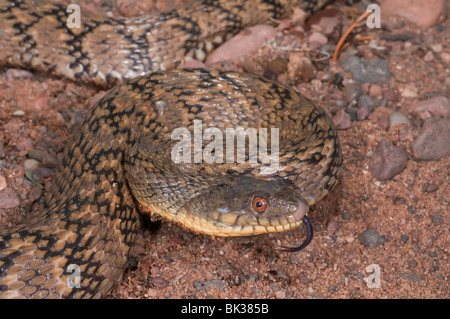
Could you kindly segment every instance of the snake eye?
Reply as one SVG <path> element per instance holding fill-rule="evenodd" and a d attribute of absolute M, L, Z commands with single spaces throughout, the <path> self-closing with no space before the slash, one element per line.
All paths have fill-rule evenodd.
<path fill-rule="evenodd" d="M 253 200 L 252 205 L 255 211 L 256 211 L 259 213 L 261 213 L 265 211 L 267 207 L 267 203 L 266 199 L 262 197 L 256 196 Z"/>

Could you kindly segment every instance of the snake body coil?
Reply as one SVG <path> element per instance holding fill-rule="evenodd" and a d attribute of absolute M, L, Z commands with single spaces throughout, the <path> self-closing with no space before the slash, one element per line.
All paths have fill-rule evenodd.
<path fill-rule="evenodd" d="M 29 1 L 0 1 L 0 28 L 7 31 L 0 39 L 0 60 L 10 65 L 27 67 L 100 84 L 107 84 L 133 78 L 109 91 L 87 115 L 81 127 L 72 137 L 62 156 L 61 168 L 38 210 L 25 224 L 0 232 L 0 298 L 96 298 L 104 296 L 121 276 L 137 230 L 138 220 L 135 199 L 153 210 L 194 230 L 225 236 L 287 230 L 298 226 L 307 206 L 323 198 L 335 185 L 340 174 L 341 154 L 336 132 L 330 120 L 322 110 L 294 91 L 279 84 L 252 75 L 214 70 L 191 69 L 163 71 L 188 54 L 199 57 L 241 27 L 279 15 L 285 10 L 279 1 L 199 1 L 189 9 L 177 10 L 156 16 L 136 19 L 104 19 L 89 17 L 83 30 L 71 31 L 54 28 L 67 16 L 63 7 Z M 238 163 L 185 165 L 173 170 L 167 158 L 172 132 L 175 128 L 186 127 L 192 131 L 195 120 L 201 120 L 204 128 L 218 127 L 223 132 L 227 126 L 249 128 L 280 128 L 279 170 L 261 177 L 261 164 Z M 263 213 L 246 214 L 246 197 L 259 198 L 261 193 L 272 207 Z M 54 31 L 63 44 L 53 51 L 44 45 Z M 70 284 L 73 267 L 78 267 L 81 280 L 79 288 Z M 123 52 L 108 52 L 121 46 L 109 46 L 123 40 Z M 251 20 L 242 8 L 249 5 L 253 8 Z M 173 48 L 175 56 L 165 57 L 167 48 Z M 146 75 L 135 76 L 153 70 L 163 70 Z M 219 20 L 215 29 L 211 22 L 214 18 Z M 279 209 L 287 210 L 288 214 L 279 215 Z M 92 43 L 105 45 L 96 48 Z"/>

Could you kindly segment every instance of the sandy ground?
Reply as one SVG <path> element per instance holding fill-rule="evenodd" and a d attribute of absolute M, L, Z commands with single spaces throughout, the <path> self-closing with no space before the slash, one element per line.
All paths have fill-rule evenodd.
<path fill-rule="evenodd" d="M 350 128 L 339 131 L 343 154 L 343 175 L 339 188 L 315 207 L 311 217 L 315 226 L 315 238 L 308 248 L 298 254 L 275 251 L 276 244 L 293 245 L 303 239 L 304 231 L 243 238 L 213 238 L 188 232 L 175 225 L 162 221 L 159 227 L 146 227 L 141 230 L 132 254 L 130 266 L 109 297 L 114 298 L 440 298 L 449 298 L 449 183 L 450 161 L 448 157 L 433 161 L 415 160 L 411 154 L 411 143 L 419 134 L 423 121 L 409 114 L 410 107 L 420 100 L 437 95 L 449 97 L 450 76 L 447 64 L 438 58 L 429 61 L 425 57 L 432 43 L 441 43 L 445 52 L 449 52 L 450 25 L 448 19 L 437 27 L 421 29 L 407 22 L 390 21 L 400 32 L 413 32 L 414 38 L 409 40 L 416 49 L 404 53 L 404 42 L 377 42 L 392 49 L 382 58 L 387 61 L 392 74 L 391 79 L 370 90 L 373 85 L 362 85 L 363 92 L 402 92 L 413 85 L 417 90 L 416 96 L 398 95 L 397 99 L 387 101 L 385 106 L 376 109 L 364 120 L 351 122 Z M 60 153 L 69 135 L 79 124 L 93 97 L 101 90 L 42 74 L 26 74 L 21 79 L 14 70 L 1 69 L 0 76 L 0 184 L 4 185 L 0 193 L 8 192 L 20 202 L 15 207 L 0 209 L 0 228 L 7 228 L 17 224 L 29 217 L 44 192 L 26 178 L 25 173 L 30 148 L 56 155 Z M 346 98 L 339 88 L 326 78 L 326 74 L 341 73 L 346 86 L 351 77 L 340 65 L 327 63 L 319 71 L 319 82 L 310 81 L 294 85 L 332 115 L 339 109 L 335 101 Z M 379 182 L 369 171 L 371 157 L 382 138 L 406 150 L 408 157 L 405 170 L 388 180 Z M 270 60 L 282 41 L 292 41 L 289 35 L 279 34 L 277 44 L 259 50 L 248 61 Z M 380 119 L 394 111 L 402 112 L 411 120 L 411 124 L 402 124 L 386 128 Z M 368 229 L 375 230 L 381 245 L 365 246 L 358 237 Z M 352 44 L 350 49 L 364 57 L 374 57 L 367 40 Z M 43 167 L 40 172 L 44 184 L 50 183 L 55 170 Z M 282 75 L 280 79 L 292 84 L 290 75 Z"/>

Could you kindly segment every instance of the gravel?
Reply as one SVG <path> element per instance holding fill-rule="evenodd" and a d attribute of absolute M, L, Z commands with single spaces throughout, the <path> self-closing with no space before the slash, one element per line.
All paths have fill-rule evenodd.
<path fill-rule="evenodd" d="M 31 149 L 28 153 L 27 155 L 32 159 L 39 161 L 42 165 L 49 168 L 53 168 L 57 167 L 59 162 L 57 158 L 47 152 L 35 149 Z"/>
<path fill-rule="evenodd" d="M 425 120 L 424 125 L 419 135 L 412 144 L 413 157 L 420 160 L 438 160 L 450 155 L 450 118 L 430 118 Z"/>
<path fill-rule="evenodd" d="M 7 188 L 0 192 L 0 209 L 4 209 L 17 207 L 20 205 L 20 201 L 16 194 L 16 192 L 10 188 Z"/>
<path fill-rule="evenodd" d="M 372 229 L 367 229 L 362 233 L 358 235 L 358 239 L 361 244 L 367 247 L 376 247 L 384 243 L 385 241 L 384 237 L 377 232 L 376 230 Z"/>
<path fill-rule="evenodd" d="M 443 217 L 439 214 L 434 214 L 432 218 L 432 221 L 434 225 L 441 225 L 443 222 Z"/>
<path fill-rule="evenodd" d="M 205 291 L 209 290 L 214 287 L 215 287 L 220 291 L 225 291 L 225 285 L 226 285 L 224 281 L 219 279 L 212 279 L 210 280 L 203 281 L 201 282 L 197 281 L 193 283 L 194 288 L 201 291 Z"/>
<path fill-rule="evenodd" d="M 338 110 L 338 111 L 333 118 L 333 122 L 337 130 L 345 130 L 350 128 L 351 126 L 351 119 L 349 114 L 342 108 Z"/>
<path fill-rule="evenodd" d="M 410 204 L 407 208 L 408 213 L 412 214 L 415 213 L 416 209 L 415 206 L 411 205 Z"/>
<path fill-rule="evenodd" d="M 409 126 L 410 124 L 411 126 L 411 122 L 403 113 L 399 112 L 395 112 L 389 117 L 389 121 L 390 127 L 394 127 L 395 125 L 404 124 Z"/>
<path fill-rule="evenodd" d="M 433 117 L 445 117 L 450 118 L 450 100 L 443 96 L 437 96 L 432 98 L 424 100 L 418 102 L 409 110 L 412 115 L 418 116 L 422 119 Z"/>
<path fill-rule="evenodd" d="M 407 280 L 414 283 L 417 283 L 423 280 L 424 278 L 425 277 L 421 274 L 417 274 L 409 272 L 405 272 L 401 274 L 401 278 L 402 277 Z"/>
<path fill-rule="evenodd" d="M 404 149 L 397 146 L 391 145 L 384 139 L 382 139 L 376 148 L 371 159 L 369 167 L 371 173 L 376 179 L 381 180 L 386 180 L 391 178 L 400 173 L 406 166 L 408 158 L 406 153 Z"/>
<path fill-rule="evenodd" d="M 346 71 L 350 72 L 354 80 L 360 83 L 381 83 L 386 82 L 390 80 L 390 72 L 389 67 L 386 61 L 380 58 L 368 60 L 355 56 L 349 56 L 349 57 L 342 59 L 341 63 Z"/>
<path fill-rule="evenodd" d="M 6 158 L 5 157 L 6 155 L 4 145 L 2 141 L 0 141 L 0 159 Z"/>

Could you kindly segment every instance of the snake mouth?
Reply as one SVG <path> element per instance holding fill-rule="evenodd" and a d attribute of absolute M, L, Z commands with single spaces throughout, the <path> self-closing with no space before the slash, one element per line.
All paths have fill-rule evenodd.
<path fill-rule="evenodd" d="M 288 214 L 284 215 L 285 216 L 280 216 L 269 218 L 271 224 L 266 226 L 266 232 L 283 232 L 292 230 L 298 227 L 303 223 L 303 219 L 309 211 L 309 206 L 303 199 L 299 199 L 297 204 L 292 206 Z"/>
<path fill-rule="evenodd" d="M 309 205 L 302 199 L 290 207 L 288 211 L 280 212 L 274 214 L 256 216 L 249 214 L 224 213 L 212 212 L 208 214 L 208 223 L 204 220 L 191 223 L 191 229 L 196 228 L 197 231 L 211 235 L 223 237 L 234 236 L 246 236 L 257 235 L 267 233 L 284 232 L 292 230 L 298 227 L 304 222 L 304 218 L 309 210 Z M 194 224 L 202 224 L 201 229 Z"/>

